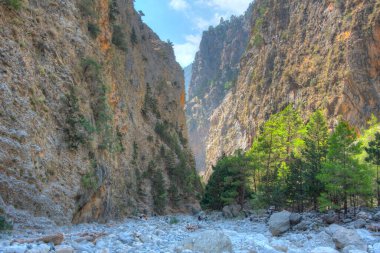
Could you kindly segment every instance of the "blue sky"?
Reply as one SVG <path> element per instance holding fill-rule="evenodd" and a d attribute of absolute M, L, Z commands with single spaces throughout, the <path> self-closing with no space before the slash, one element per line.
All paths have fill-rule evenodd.
<path fill-rule="evenodd" d="M 142 10 L 145 15 L 143 19 L 160 37 L 164 41 L 169 40 L 173 42 L 177 60 L 180 64 L 184 67 L 192 63 L 200 43 L 202 32 L 207 29 L 211 25 L 216 26 L 222 17 L 226 19 L 233 15 L 239 15 L 243 14 L 252 0 L 136 0 L 135 5 L 135 10 Z"/>

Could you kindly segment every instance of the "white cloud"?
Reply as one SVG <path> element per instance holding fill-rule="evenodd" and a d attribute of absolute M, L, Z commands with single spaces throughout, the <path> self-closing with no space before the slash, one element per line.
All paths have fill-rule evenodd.
<path fill-rule="evenodd" d="M 223 12 L 224 16 L 228 18 L 228 16 L 233 15 L 240 15 L 244 13 L 247 9 L 252 0 L 198 0 L 197 4 L 198 3 L 203 5 L 207 5 L 214 8 L 218 9 L 218 10 Z"/>
<path fill-rule="evenodd" d="M 187 66 L 193 62 L 194 58 L 194 56 L 198 50 L 200 41 L 201 39 L 201 35 L 187 35 L 185 39 L 186 39 L 186 42 L 182 44 L 178 44 L 174 45 L 174 49 L 177 61 L 179 62 L 182 67 L 183 67 Z"/>
<path fill-rule="evenodd" d="M 170 0 L 170 4 L 169 2 L 170 7 L 176 10 L 184 10 L 188 8 L 189 6 L 189 4 L 185 1 L 187 0 Z"/>
<path fill-rule="evenodd" d="M 211 26 L 214 26 L 219 24 L 220 20 L 221 17 L 223 16 L 218 13 L 215 13 L 213 18 L 207 20 L 201 17 L 197 17 L 193 18 L 193 22 L 197 28 L 201 31 L 204 31 L 208 29 L 210 25 Z"/>

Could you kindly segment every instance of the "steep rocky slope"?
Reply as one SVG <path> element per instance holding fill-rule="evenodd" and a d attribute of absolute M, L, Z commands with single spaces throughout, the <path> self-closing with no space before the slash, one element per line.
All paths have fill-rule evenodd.
<path fill-rule="evenodd" d="M 141 20 L 139 14 L 135 12 L 132 0 L 75 0 L 47 1 L 25 0 L 20 10 L 13 9 L 0 2 L 0 216 L 2 212 L 19 222 L 31 222 L 33 217 L 46 217 L 59 224 L 106 220 L 144 212 L 148 214 L 185 211 L 198 204 L 195 195 L 200 186 L 195 174 L 194 163 L 187 146 L 187 132 L 184 110 L 185 99 L 183 71 L 175 60 L 172 47 L 158 38 Z"/>
<path fill-rule="evenodd" d="M 249 147 L 260 126 L 271 113 L 278 111 L 291 102 L 301 109 L 304 117 L 319 107 L 325 110 L 332 126 L 340 115 L 351 123 L 359 127 L 364 125 L 372 112 L 379 117 L 380 103 L 380 71 L 380 1 L 376 0 L 363 1 L 355 0 L 351 1 L 277 0 L 257 0 L 253 7 L 252 30 L 249 45 L 241 61 L 241 68 L 235 91 L 227 96 L 211 117 L 211 125 L 207 141 L 208 176 L 211 172 L 210 168 L 223 153 L 229 154 L 240 148 L 245 149 Z"/>
<path fill-rule="evenodd" d="M 192 64 L 190 64 L 190 65 L 184 68 L 184 72 L 185 86 L 185 91 L 188 98 L 188 93 L 191 80 L 192 74 Z"/>
<path fill-rule="evenodd" d="M 210 125 L 209 118 L 215 108 L 217 108 L 223 100 L 226 94 L 234 88 L 239 69 L 239 65 L 240 59 L 245 50 L 249 40 L 251 9 L 249 9 L 244 16 L 236 17 L 233 16 L 230 20 L 223 21 L 217 26 L 211 28 L 203 33 L 202 40 L 200 44 L 200 48 L 196 55 L 193 65 L 193 70 L 186 109 L 190 140 L 190 144 L 195 156 L 198 171 L 204 171 L 206 166 L 206 140 L 209 133 L 209 129 Z"/>

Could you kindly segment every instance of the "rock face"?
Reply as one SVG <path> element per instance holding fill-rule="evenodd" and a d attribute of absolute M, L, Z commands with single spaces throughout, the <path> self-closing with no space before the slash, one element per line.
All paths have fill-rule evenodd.
<path fill-rule="evenodd" d="M 289 230 L 290 228 L 290 219 L 291 213 L 287 211 L 283 211 L 281 212 L 280 212 L 272 214 L 270 218 L 268 223 L 270 232 L 275 236 L 279 235 Z"/>
<path fill-rule="evenodd" d="M 233 90 L 239 70 L 239 65 L 240 59 L 248 44 L 249 34 L 251 28 L 250 24 L 251 14 L 250 8 L 244 16 L 234 17 L 226 21 L 221 20 L 221 22 L 218 26 L 209 28 L 209 30 L 204 32 L 199 50 L 196 55 L 195 60 L 192 66 L 192 75 L 186 108 L 186 113 L 188 120 L 188 125 L 190 141 L 190 146 L 195 154 L 197 170 L 201 172 L 205 170 L 206 162 L 206 139 L 209 134 L 210 123 L 209 119 L 214 109 L 218 107 L 223 100 L 227 93 Z"/>
<path fill-rule="evenodd" d="M 141 20 L 140 15 L 133 9 L 133 0 L 95 0 L 91 2 L 70 0 L 54 1 L 30 1 L 23 1 L 23 7 L 17 11 L 6 6 L 3 0 L 0 4 L 0 196 L 4 203 L 1 211 L 17 219 L 17 213 L 26 212 L 29 217 L 47 217 L 59 224 L 98 221 L 138 213 L 161 213 L 186 210 L 186 206 L 197 205 L 194 195 L 200 185 L 195 176 L 194 162 L 187 146 L 187 129 L 184 111 L 185 99 L 183 71 L 175 60 L 171 45 L 161 41 Z"/>
<path fill-rule="evenodd" d="M 380 64 L 379 60 L 380 50 L 380 10 L 375 1 L 326 1 L 256 0 L 252 9 L 252 31 L 249 44 L 241 60 L 239 73 L 235 89 L 225 97 L 220 106 L 212 112 L 206 144 L 207 175 L 211 175 L 211 168 L 222 154 L 232 154 L 236 150 L 249 148 L 262 123 L 273 113 L 277 112 L 290 103 L 294 103 L 301 111 L 305 117 L 318 108 L 323 109 L 329 118 L 331 126 L 335 124 L 337 117 L 341 115 L 352 124 L 359 127 L 364 125 L 372 113 L 379 117 L 380 99 L 379 95 L 380 87 Z"/>

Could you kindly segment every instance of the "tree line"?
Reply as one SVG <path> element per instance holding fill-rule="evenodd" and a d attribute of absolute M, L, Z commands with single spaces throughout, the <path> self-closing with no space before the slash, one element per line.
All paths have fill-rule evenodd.
<path fill-rule="evenodd" d="M 322 211 L 331 209 L 348 211 L 349 207 L 368 206 L 380 205 L 379 176 L 380 154 L 380 125 L 373 115 L 366 130 L 359 131 L 343 120 L 339 120 L 333 130 L 329 131 L 327 120 L 322 111 L 318 110 L 314 112 L 305 124 L 298 109 L 289 104 L 284 110 L 271 116 L 263 125 L 254 140 L 251 148 L 245 153 L 238 151 L 232 156 L 222 156 L 214 167 L 214 171 L 206 187 L 202 202 L 203 208 L 220 210 L 223 206 L 235 203 L 242 205 L 249 202 L 256 208 L 266 208 L 274 205 L 277 209 L 286 208 L 301 212 L 312 209 Z"/>

